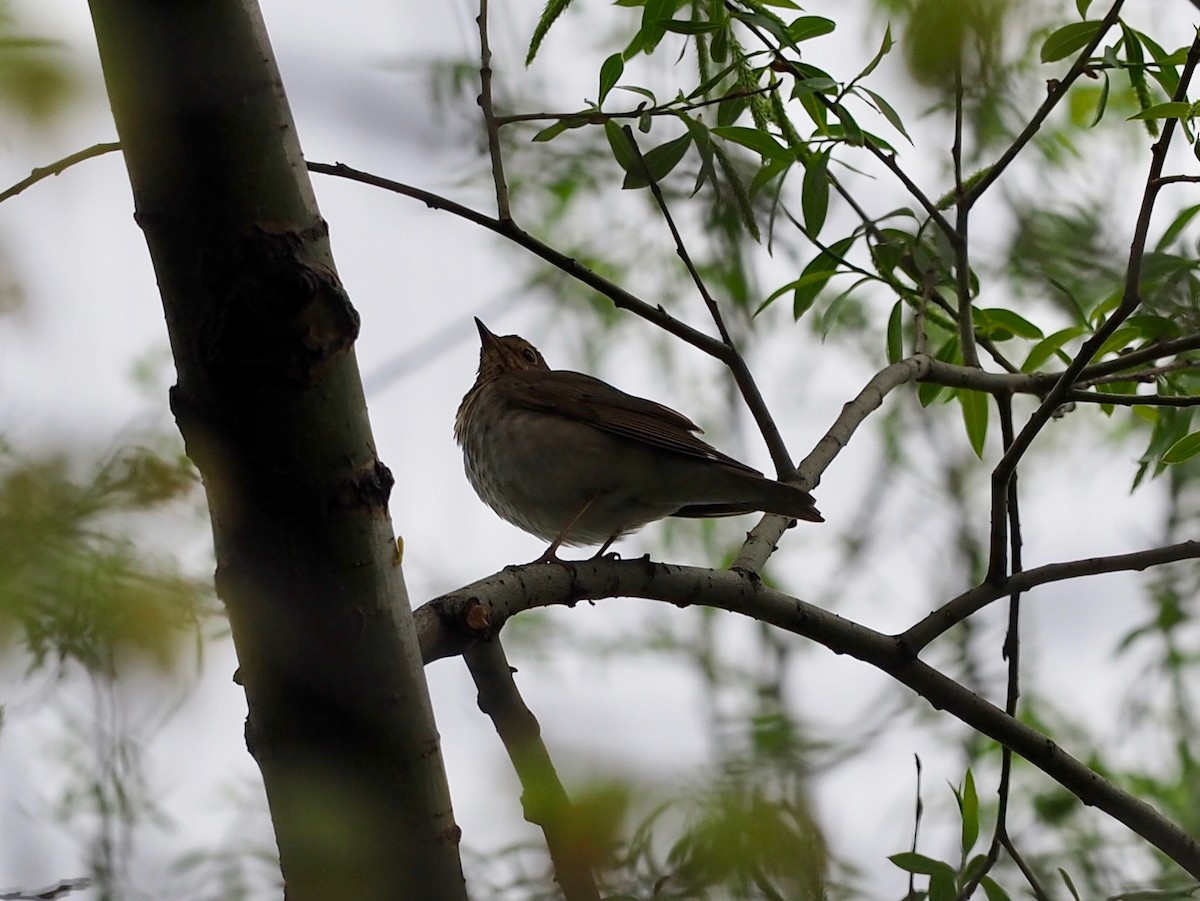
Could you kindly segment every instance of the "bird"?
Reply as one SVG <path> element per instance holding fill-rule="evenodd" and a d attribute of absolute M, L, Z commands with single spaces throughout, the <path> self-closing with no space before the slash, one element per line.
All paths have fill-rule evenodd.
<path fill-rule="evenodd" d="M 466 476 L 480 499 L 506 522 L 551 543 L 538 562 L 557 561 L 560 546 L 601 546 L 595 557 L 601 557 L 616 540 L 664 517 L 707 518 L 761 511 L 811 522 L 823 522 L 812 495 L 799 487 L 770 479 L 698 438 L 699 427 L 684 415 L 658 403 L 626 393 L 601 380 L 579 372 L 551 369 L 538 349 L 519 335 L 496 336 L 476 317 L 481 346 L 478 376 L 457 410 L 453 435 L 462 449 Z"/>

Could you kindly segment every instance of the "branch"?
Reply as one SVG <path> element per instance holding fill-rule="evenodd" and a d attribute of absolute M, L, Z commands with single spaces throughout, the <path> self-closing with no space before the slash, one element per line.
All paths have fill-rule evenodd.
<path fill-rule="evenodd" d="M 464 658 L 477 687 L 479 709 L 490 717 L 505 748 L 522 787 L 521 801 L 525 820 L 542 828 L 559 886 L 568 901 L 599 901 L 600 895 L 581 844 L 576 812 L 560 780 L 544 743 L 536 717 L 525 704 L 513 679 L 513 672 L 496 635 L 490 640 L 478 642 L 465 651 Z"/>
<path fill-rule="evenodd" d="M 773 81 L 766 85 L 751 90 L 735 89 L 719 97 L 685 103 L 677 106 L 667 105 L 644 109 L 644 104 L 633 110 L 614 112 L 605 112 L 595 109 L 563 113 L 539 113 L 517 114 L 494 117 L 498 126 L 527 122 L 550 121 L 585 124 L 602 124 L 608 121 L 623 119 L 640 119 L 646 116 L 673 116 L 679 113 L 700 109 L 734 99 L 747 98 L 770 93 L 779 87 L 780 81 Z"/>
<path fill-rule="evenodd" d="M 76 164 L 102 155 L 120 150 L 120 144 L 116 142 L 96 144 L 89 148 L 74 153 L 44 167 L 34 168 L 29 176 L 11 186 L 0 194 L 0 203 L 21 193 L 28 188 L 40 181 L 51 176 L 56 176 Z"/>
<path fill-rule="evenodd" d="M 854 399 L 846 403 L 835 422 L 797 468 L 798 484 L 810 490 L 819 485 L 823 473 L 849 441 L 856 430 L 868 416 L 881 406 L 886 395 L 902 385 L 922 379 L 932 361 L 927 355 L 919 354 L 890 365 L 875 375 Z M 761 570 L 791 521 L 785 517 L 767 515 L 752 529 L 731 567 L 735 571 L 756 573 Z"/>
<path fill-rule="evenodd" d="M 903 639 L 886 635 L 768 587 L 755 577 L 733 572 L 653 563 L 646 559 L 619 561 L 601 559 L 567 564 L 532 564 L 508 569 L 423 605 L 414 613 L 425 662 L 462 652 L 475 642 L 498 633 L 508 618 L 526 609 L 619 597 L 639 597 L 686 606 L 697 603 L 738 613 L 814 640 L 838 654 L 848 654 L 885 672 L 931 703 L 1025 758 L 1087 804 L 1103 811 L 1143 837 L 1191 874 L 1200 877 L 1200 843 L 1142 801 L 1126 793 L 1058 747 L 1048 738 L 913 656 Z"/>
<path fill-rule="evenodd" d="M 494 111 L 492 85 L 491 53 L 488 38 L 488 0 L 480 0 L 477 22 L 480 40 L 480 66 L 481 88 L 478 103 L 483 113 L 487 135 L 488 146 L 497 204 L 498 219 L 502 222 L 510 222 L 511 218 L 508 189 L 504 174 L 502 156 L 499 137 L 499 128 Z"/>
<path fill-rule="evenodd" d="M 1005 552 L 1005 510 L 1007 485 L 1024 453 L 1055 412 L 1105 341 L 1141 303 L 1140 282 L 1144 252 L 1157 193 L 1155 182 L 1161 174 L 1178 119 L 1166 119 L 1160 139 L 1153 146 L 1148 176 L 1133 236 L 1121 302 L 1097 332 L 1085 342 L 1079 352 L 1027 422 L 995 468 L 992 475 L 991 528 L 987 581 L 996 582 L 1003 579 L 1006 567 Z M 1186 97 L 1191 78 L 1200 59 L 1200 32 L 1190 48 L 1173 100 L 1177 101 Z"/>
<path fill-rule="evenodd" d="M 996 599 L 1015 592 L 1023 592 L 1039 585 L 1085 576 L 1124 571 L 1141 571 L 1153 566 L 1200 557 L 1200 541 L 1186 541 L 1181 543 L 1124 554 L 1088 558 L 1046 565 L 1017 573 L 996 584 L 985 582 L 951 600 L 902 633 L 900 639 L 913 655 L 917 655 L 931 642 Z"/>
<path fill-rule="evenodd" d="M 1200 396 L 1142 395 L 1136 395 L 1080 390 L 1069 391 L 1066 398 L 1070 401 L 1076 401 L 1127 406 L 1152 406 L 1185 407 L 1200 406 Z"/>
<path fill-rule="evenodd" d="M 956 201 L 956 230 L 959 240 L 954 246 L 959 341 L 964 363 L 967 367 L 978 369 L 980 365 L 975 339 L 970 291 L 970 275 L 968 229 L 970 208 L 966 202 L 963 181 L 962 155 L 963 151 L 963 88 L 961 58 L 955 72 L 955 110 L 954 139 L 952 147 L 952 159 L 955 183 L 954 194 Z"/>
<path fill-rule="evenodd" d="M 1167 341 L 1156 342 L 1121 355 L 1114 359 L 1092 364 L 1084 369 L 1079 380 L 1082 383 L 1093 382 L 1101 377 L 1119 373 L 1147 362 L 1152 362 L 1179 353 L 1200 349 L 1200 332 Z"/>
<path fill-rule="evenodd" d="M 380 188 L 421 201 L 431 208 L 448 212 L 481 226 L 512 241 L 611 300 L 617 308 L 626 310 L 654 324 L 698 349 L 723 362 L 728 360 L 728 349 L 724 343 L 689 326 L 669 314 L 660 306 L 652 306 L 616 285 L 574 259 L 556 250 L 523 230 L 512 221 L 494 218 L 434 193 L 352 168 L 340 163 L 332 164 L 308 162 L 309 171 L 343 178 Z"/>
<path fill-rule="evenodd" d="M 1093 38 L 1082 50 L 1069 71 L 1061 80 L 1052 81 L 1046 98 L 1025 128 L 1002 155 L 973 186 L 965 198 L 965 205 L 970 208 L 1000 176 L 1034 137 L 1049 114 L 1066 95 L 1071 86 L 1089 68 L 1091 58 L 1108 32 L 1116 23 L 1125 0 L 1117 0 L 1100 23 Z"/>
<path fill-rule="evenodd" d="M 795 474 L 795 467 L 786 446 L 754 378 L 728 330 L 718 304 L 708 289 L 688 252 L 656 178 L 649 169 L 634 136 L 632 128 L 624 126 L 622 130 L 649 185 L 653 197 L 668 227 L 674 241 L 677 254 L 691 277 L 715 324 L 722 341 L 728 349 L 729 358 L 726 362 L 744 399 L 754 418 L 767 445 L 780 480 L 790 479 Z"/>

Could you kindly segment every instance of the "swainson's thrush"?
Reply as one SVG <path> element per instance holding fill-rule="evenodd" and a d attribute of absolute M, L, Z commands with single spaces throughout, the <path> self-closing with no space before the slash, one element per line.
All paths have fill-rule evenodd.
<path fill-rule="evenodd" d="M 617 539 L 665 516 L 712 517 L 762 511 L 814 522 L 824 521 L 808 491 L 772 480 L 696 438 L 699 428 L 683 415 L 656 403 L 626 393 L 583 373 L 550 369 L 539 351 L 518 335 L 495 336 L 476 318 L 481 344 L 479 375 L 457 410 L 454 438 L 463 448 L 465 471 L 478 496 L 503 519 L 552 543 L 541 559 L 554 559 L 559 545 L 601 545 L 601 554 Z"/>

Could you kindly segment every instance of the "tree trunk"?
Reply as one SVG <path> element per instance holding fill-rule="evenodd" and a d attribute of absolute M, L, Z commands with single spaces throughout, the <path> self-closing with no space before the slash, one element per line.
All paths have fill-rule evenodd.
<path fill-rule="evenodd" d="M 218 592 L 227 606 L 248 704 L 246 742 L 263 774 L 289 899 L 465 899 L 455 826 L 440 750 L 387 508 L 392 476 L 375 454 L 353 348 L 359 321 L 338 279 L 263 22 L 254 0 L 90 0 L 104 74 L 133 189 L 137 221 L 145 232 L 163 300 L 178 376 L 170 401 L 189 453 L 204 477 L 215 538 Z"/>

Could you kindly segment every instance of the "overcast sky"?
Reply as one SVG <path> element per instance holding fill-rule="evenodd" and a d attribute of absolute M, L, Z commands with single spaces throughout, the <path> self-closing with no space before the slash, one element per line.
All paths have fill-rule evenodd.
<path fill-rule="evenodd" d="M 543 297 L 519 304 L 511 293 L 529 271 L 525 252 L 451 216 L 370 188 L 315 176 L 341 276 L 364 320 L 358 351 L 380 454 L 398 479 L 391 512 L 405 543 L 405 572 L 413 605 L 540 552 L 542 543 L 502 522 L 480 503 L 465 480 L 451 430 L 457 402 L 473 380 L 478 348 L 471 316 L 482 314 L 497 333 L 520 332 L 540 346 L 553 366 L 584 369 L 577 320 L 549 317 Z M 0 431 L 20 448 L 66 438 L 108 447 L 145 426 L 170 427 L 165 390 L 172 378 L 159 300 L 119 155 L 88 162 L 0 206 L 0 239 L 29 302 L 23 314 L 0 321 Z M 462 2 L 265 0 L 263 7 L 307 158 L 356 166 L 491 210 L 485 164 L 464 125 L 475 112 L 469 104 L 448 121 L 432 111 L 418 64 L 438 56 L 474 56 L 473 10 Z M 549 614 L 551 621 L 571 625 L 571 643 L 552 640 L 535 657 L 509 652 L 528 700 L 569 778 L 615 774 L 633 767 L 647 778 L 683 781 L 712 761 L 698 683 L 670 658 L 596 660 L 571 645 L 624 633 L 646 618 L 649 602 L 615 601 Z M 954 527 L 924 505 L 920 479 L 900 487 L 868 483 L 878 444 L 864 434 L 825 475 L 818 497 L 831 528 L 789 532 L 776 569 L 787 589 L 817 604 L 849 582 L 838 611 L 881 630 L 897 630 L 931 608 Z M 244 821 L 229 795 L 261 795 L 256 770 L 243 745 L 244 699 L 230 679 L 235 663 L 226 641 L 210 645 L 200 679 L 180 710 L 165 718 L 178 690 L 132 693 L 123 714 L 145 727 L 167 719 L 149 750 L 148 769 L 176 826 L 140 837 L 140 861 L 162 861 L 227 833 L 255 832 L 269 842 L 269 823 Z M 904 880 L 884 859 L 909 842 L 913 754 L 926 761 L 926 803 L 945 809 L 953 804 L 945 783 L 961 779 L 961 760 L 941 747 L 944 735 L 906 714 L 861 756 L 815 781 L 815 796 L 836 851 L 861 868 L 869 891 L 899 896 Z M 23 684 L 15 676 L 5 685 L 6 723 L 0 738 L 0 887 L 42 885 L 82 870 L 69 862 L 77 848 L 48 814 L 60 785 L 61 705 L 84 711 L 95 699 L 84 691 L 64 701 L 57 686 Z M 1026 653 L 1060 704 L 1093 716 L 1101 736 L 1113 734 L 1111 703 L 1123 676 L 1107 655 L 1140 612 L 1136 578 L 1117 576 L 1043 589 L 1028 605 Z M 1027 565 L 1142 548 L 1156 540 L 1160 510 L 1154 490 L 1127 496 L 1132 447 L 1096 451 L 1090 465 L 1023 477 Z M 484 850 L 533 833 L 521 820 L 517 788 L 460 660 L 447 660 L 428 668 L 458 818 L 469 846 Z M 75 0 L 27 0 L 14 8 L 32 32 L 64 41 L 83 82 L 84 98 L 60 126 L 40 136 L 15 128 L 0 143 L 0 188 L 53 159 L 116 136 L 106 107 L 85 5 Z M 807 452 L 871 371 L 837 359 L 780 315 L 775 336 L 755 354 L 756 371 L 797 458 Z M 573 44 L 586 30 L 570 15 L 528 76 L 520 63 L 540 3 L 505 6 L 495 28 L 495 65 L 502 79 L 529 77 L 567 109 L 592 96 L 603 47 L 584 57 Z M 817 647 L 794 673 L 794 695 L 805 714 L 835 734 L 858 728 L 890 690 L 884 677 Z M 641 345 L 605 358 L 602 376 L 705 421 L 723 415 L 716 364 L 686 353 L 669 379 L 655 370 Z M 898 538 L 855 575 L 831 571 L 837 531 L 873 492 L 905 492 L 889 513 Z M 210 566 L 206 525 L 196 516 L 179 528 L 175 549 L 202 571 Z M 821 52 L 869 58 L 877 41 L 852 27 Z M 762 469 L 770 466 L 762 444 L 747 431 L 734 450 Z M 750 626 L 730 617 L 724 633 L 730 648 L 755 647 Z M 661 546 L 654 526 L 619 548 L 626 555 Z M 158 375 L 150 389 L 130 377 L 137 361 L 150 361 Z M 599 6 L 585 11 L 605 26 L 630 12 Z M 982 617 L 985 635 L 994 639 L 1002 619 L 999 608 Z M 682 315 L 706 327 L 699 301 Z M 1003 673 L 996 640 L 992 678 Z M 919 110 L 918 97 L 896 103 Z"/>

